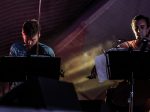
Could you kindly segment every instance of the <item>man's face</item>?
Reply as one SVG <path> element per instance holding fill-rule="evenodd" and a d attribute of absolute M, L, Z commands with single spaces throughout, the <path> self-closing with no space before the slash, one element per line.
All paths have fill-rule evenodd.
<path fill-rule="evenodd" d="M 23 40 L 27 48 L 27 49 L 31 49 L 38 41 L 39 38 L 38 33 L 34 36 L 32 37 L 28 37 L 23 31 L 22 34 Z"/>
<path fill-rule="evenodd" d="M 149 29 L 145 20 L 143 19 L 136 21 L 132 24 L 132 29 L 135 35 L 136 39 L 140 39 L 146 37 L 149 31 Z"/>

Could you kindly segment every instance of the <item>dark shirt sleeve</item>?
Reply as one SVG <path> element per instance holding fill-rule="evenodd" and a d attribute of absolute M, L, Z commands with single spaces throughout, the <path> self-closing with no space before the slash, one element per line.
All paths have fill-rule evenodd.
<path fill-rule="evenodd" d="M 44 51 L 44 52 L 43 56 L 44 55 L 52 57 L 55 57 L 55 54 L 52 48 L 44 44 L 40 43 L 40 45 Z"/>
<path fill-rule="evenodd" d="M 55 57 L 55 54 L 53 50 L 51 49 L 53 48 L 48 48 L 47 50 L 47 54 L 48 56 Z"/>
<path fill-rule="evenodd" d="M 16 56 L 16 52 L 15 45 L 13 44 L 10 49 L 9 54 L 9 56 Z"/>

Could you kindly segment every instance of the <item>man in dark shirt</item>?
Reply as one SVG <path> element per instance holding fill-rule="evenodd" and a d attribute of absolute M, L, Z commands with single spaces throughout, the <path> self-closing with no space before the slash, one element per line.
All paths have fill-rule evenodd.
<path fill-rule="evenodd" d="M 20 56 L 18 57 L 33 56 L 46 56 L 55 57 L 55 53 L 54 53 L 53 49 L 46 45 L 39 42 L 40 34 L 40 27 L 38 21 L 34 19 L 29 20 L 25 21 L 22 27 L 22 37 L 23 41 L 18 41 L 12 44 L 10 50 L 9 55 L 12 56 L 16 56 L 14 57 Z M 7 82 L 0 84 L 0 96 L 2 96 L 6 93 L 12 89 L 16 86 L 20 84 L 21 82 Z"/>

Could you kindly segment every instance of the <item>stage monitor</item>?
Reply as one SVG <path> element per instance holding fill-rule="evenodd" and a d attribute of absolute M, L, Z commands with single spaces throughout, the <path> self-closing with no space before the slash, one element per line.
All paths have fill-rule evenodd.
<path fill-rule="evenodd" d="M 60 67 L 61 59 L 59 57 L 55 57 L 39 56 L 21 57 L 16 57 L 7 56 L 3 57 L 0 57 L 0 81 L 22 81 L 26 80 L 31 77 L 35 77 L 40 76 L 54 79 L 58 80 L 60 75 Z"/>

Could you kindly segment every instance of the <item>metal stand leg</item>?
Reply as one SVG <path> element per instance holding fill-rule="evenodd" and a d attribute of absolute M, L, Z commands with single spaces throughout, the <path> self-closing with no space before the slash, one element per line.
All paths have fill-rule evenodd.
<path fill-rule="evenodd" d="M 129 100 L 128 98 L 129 108 L 129 112 L 133 112 L 133 105 L 134 91 L 134 81 L 133 74 L 132 72 L 132 77 L 129 83 L 130 83 L 131 88 L 130 95 Z"/>

